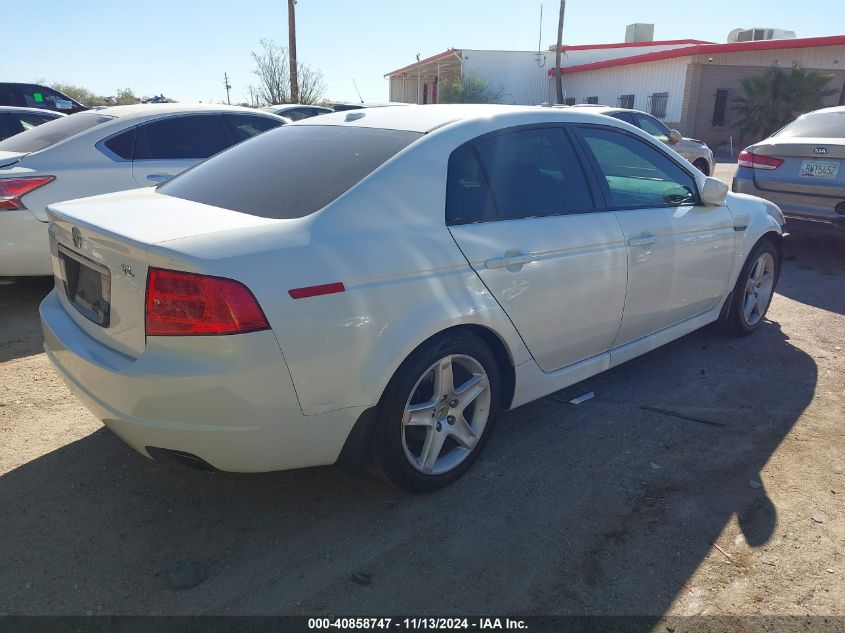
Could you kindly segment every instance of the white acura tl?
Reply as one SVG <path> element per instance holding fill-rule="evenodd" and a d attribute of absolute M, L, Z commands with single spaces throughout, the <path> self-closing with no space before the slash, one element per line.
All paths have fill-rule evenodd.
<path fill-rule="evenodd" d="M 470 467 L 491 435 L 496 414 L 566 387 L 718 320 L 739 335 L 759 328 L 773 294 L 780 267 L 783 217 L 777 207 L 761 199 L 728 193 L 726 185 L 701 174 L 671 150 L 628 123 L 585 111 L 499 106 L 412 106 L 323 115 L 273 130 L 222 153 L 161 186 L 50 205 L 51 250 L 56 286 L 40 307 L 48 355 L 68 384 L 108 427 L 144 455 L 168 454 L 227 471 L 266 471 L 369 459 L 387 479 L 410 490 L 432 490 L 454 481 Z"/>

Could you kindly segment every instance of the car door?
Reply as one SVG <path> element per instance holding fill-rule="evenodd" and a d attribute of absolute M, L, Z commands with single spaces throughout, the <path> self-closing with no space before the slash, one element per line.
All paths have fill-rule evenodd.
<path fill-rule="evenodd" d="M 727 206 L 705 206 L 701 204 L 694 176 L 655 144 L 625 130 L 609 126 L 579 125 L 576 131 L 590 154 L 609 208 L 613 209 L 623 229 L 628 249 L 628 285 L 622 324 L 614 348 L 713 309 L 729 289 L 736 239 L 733 217 Z"/>
<path fill-rule="evenodd" d="M 139 124 L 136 130 L 132 163 L 132 176 L 139 187 L 154 186 L 171 178 L 201 161 L 234 144 L 234 139 L 224 123 L 222 115 L 218 113 L 184 114 L 168 116 Z"/>
<path fill-rule="evenodd" d="M 608 351 L 618 331 L 622 315 L 626 278 L 626 249 L 620 225 L 612 212 L 597 207 L 595 183 L 583 164 L 563 125 L 513 128 L 479 138 L 454 150 L 449 162 L 447 190 L 447 220 L 452 236 L 477 274 L 511 319 L 542 371 L 552 371 Z"/>

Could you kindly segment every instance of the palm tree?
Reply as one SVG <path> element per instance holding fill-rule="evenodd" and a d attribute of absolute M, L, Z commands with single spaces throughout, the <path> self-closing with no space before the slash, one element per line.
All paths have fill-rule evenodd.
<path fill-rule="evenodd" d="M 742 138 L 764 138 L 793 120 L 801 114 L 823 107 L 825 98 L 837 91 L 826 87 L 833 77 L 823 75 L 815 71 L 807 71 L 796 67 L 787 72 L 778 67 L 770 67 L 759 75 L 742 79 L 741 83 L 745 96 L 735 98 L 733 109 L 741 117 L 737 123 Z"/>

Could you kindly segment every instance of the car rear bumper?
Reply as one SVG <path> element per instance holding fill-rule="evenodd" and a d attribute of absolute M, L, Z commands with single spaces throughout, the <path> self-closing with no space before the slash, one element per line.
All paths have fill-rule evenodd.
<path fill-rule="evenodd" d="M 52 275 L 52 268 L 46 222 L 41 222 L 26 209 L 4 211 L 0 210 L 0 276 L 29 276 Z"/>
<path fill-rule="evenodd" d="M 788 231 L 795 233 L 802 233 L 839 238 L 845 238 L 845 215 L 838 214 L 835 209 L 840 200 L 832 198 L 766 190 L 757 187 L 752 176 L 742 172 L 751 170 L 739 167 L 732 183 L 732 192 L 750 194 L 770 201 L 778 205 L 787 220 Z"/>
<path fill-rule="evenodd" d="M 271 330 L 231 336 L 181 337 L 150 337 L 143 353 L 137 359 L 126 356 L 91 338 L 69 317 L 54 290 L 41 302 L 40 311 L 47 355 L 71 390 L 103 423 L 137 451 L 149 457 L 148 447 L 193 454 L 221 471 L 258 472 L 330 464 L 335 462 L 349 433 L 364 407 L 347 408 L 315 416 L 303 416 L 288 371 L 274 335 Z"/>

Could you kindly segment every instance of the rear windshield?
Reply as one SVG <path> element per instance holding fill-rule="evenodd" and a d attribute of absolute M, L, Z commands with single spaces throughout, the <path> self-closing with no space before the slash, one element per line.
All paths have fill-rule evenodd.
<path fill-rule="evenodd" d="M 59 118 L 23 132 L 0 142 L 0 151 L 23 152 L 36 152 L 48 148 L 77 134 L 113 119 L 113 117 L 91 112 L 82 112 Z"/>
<path fill-rule="evenodd" d="M 779 137 L 836 137 L 841 138 L 845 137 L 845 111 L 838 112 L 817 112 L 804 115 L 782 129 L 773 136 Z"/>
<path fill-rule="evenodd" d="M 304 217 L 322 208 L 340 196 L 405 147 L 420 137 L 421 133 L 358 127 L 305 125 L 280 127 L 237 145 L 173 179 L 158 189 L 163 194 L 262 217 L 284 219 Z"/>

